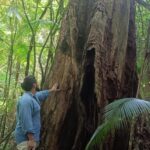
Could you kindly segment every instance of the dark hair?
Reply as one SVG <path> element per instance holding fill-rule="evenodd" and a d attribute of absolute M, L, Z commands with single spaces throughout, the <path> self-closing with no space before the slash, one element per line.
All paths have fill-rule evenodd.
<path fill-rule="evenodd" d="M 24 79 L 23 83 L 21 83 L 21 86 L 24 91 L 31 91 L 32 87 L 33 89 L 33 84 L 36 83 L 37 83 L 37 82 L 34 76 L 30 75 L 28 77 L 27 75 Z"/>

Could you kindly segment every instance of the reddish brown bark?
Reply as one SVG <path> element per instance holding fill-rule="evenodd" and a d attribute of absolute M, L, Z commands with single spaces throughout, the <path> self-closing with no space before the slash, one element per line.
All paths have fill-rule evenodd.
<path fill-rule="evenodd" d="M 62 22 L 62 27 L 60 35 L 59 48 L 56 54 L 55 61 L 52 70 L 45 83 L 45 87 L 48 87 L 54 83 L 58 82 L 62 91 L 51 96 L 48 101 L 44 104 L 42 113 L 43 119 L 42 137 L 41 146 L 49 150 L 84 150 L 85 146 L 96 128 L 99 122 L 101 122 L 102 110 L 105 105 L 118 98 L 136 96 L 137 79 L 135 71 L 136 52 L 135 37 L 134 12 L 134 0 L 98 0 L 70 0 L 68 10 Z M 119 137 L 127 139 L 124 143 L 116 142 L 117 136 L 114 145 L 110 141 L 108 145 L 104 146 L 104 149 L 112 149 L 119 150 L 122 145 L 128 144 L 128 136 L 124 133 L 125 137 L 119 134 Z M 122 150 L 126 148 L 122 146 Z M 129 10 L 132 8 L 133 12 Z"/>

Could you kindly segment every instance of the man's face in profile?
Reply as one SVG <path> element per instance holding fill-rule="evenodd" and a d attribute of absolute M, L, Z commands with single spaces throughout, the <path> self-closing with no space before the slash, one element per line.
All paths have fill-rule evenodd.
<path fill-rule="evenodd" d="M 36 91 L 41 91 L 41 89 L 40 89 L 38 84 L 36 82 Z"/>

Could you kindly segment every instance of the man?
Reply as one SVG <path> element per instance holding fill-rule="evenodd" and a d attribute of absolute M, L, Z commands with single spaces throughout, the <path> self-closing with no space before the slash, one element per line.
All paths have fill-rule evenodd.
<path fill-rule="evenodd" d="M 56 83 L 50 90 L 46 90 L 38 92 L 36 91 L 37 87 L 37 82 L 34 76 L 27 76 L 21 85 L 22 89 L 25 91 L 21 98 L 19 100 L 17 104 L 17 123 L 15 131 L 15 137 L 17 145 L 17 149 L 20 150 L 35 150 L 36 146 L 37 147 L 40 140 L 40 130 L 41 126 L 40 117 L 40 112 L 41 102 L 45 100 L 52 92 L 58 91 Z"/>

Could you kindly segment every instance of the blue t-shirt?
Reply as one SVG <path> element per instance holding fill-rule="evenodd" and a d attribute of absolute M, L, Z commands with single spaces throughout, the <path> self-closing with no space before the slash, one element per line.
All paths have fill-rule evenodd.
<path fill-rule="evenodd" d="M 17 124 L 15 130 L 15 135 L 16 143 L 18 144 L 24 141 L 26 141 L 28 140 L 27 133 L 33 133 L 35 141 L 38 142 L 39 142 L 40 138 L 40 131 L 41 125 L 40 112 L 41 102 L 45 100 L 49 95 L 49 91 L 47 90 L 43 90 L 45 91 L 36 92 L 36 94 L 34 95 L 30 92 L 25 92 L 21 98 L 19 100 L 17 104 Z"/>

